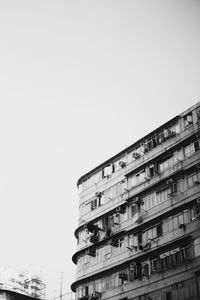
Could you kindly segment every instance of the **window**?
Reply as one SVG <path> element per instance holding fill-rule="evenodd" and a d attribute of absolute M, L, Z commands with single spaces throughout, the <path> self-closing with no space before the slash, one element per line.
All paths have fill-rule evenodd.
<path fill-rule="evenodd" d="M 91 201 L 91 210 L 93 210 L 97 208 L 97 199 L 93 199 L 95 200 Z"/>
<path fill-rule="evenodd" d="M 166 140 L 176 135 L 175 129 L 177 128 L 174 126 L 172 128 L 164 129 L 163 132 L 165 141 Z"/>
<path fill-rule="evenodd" d="M 83 269 L 85 269 L 89 267 L 90 263 L 90 259 L 88 255 L 87 255 L 82 258 L 83 260 Z"/>
<path fill-rule="evenodd" d="M 123 182 L 121 182 L 117 184 L 112 187 L 112 193 L 111 198 L 113 199 L 121 195 L 122 191 L 122 188 Z"/>
<path fill-rule="evenodd" d="M 186 189 L 186 184 L 184 178 L 178 178 L 177 181 L 177 191 L 181 193 L 183 193 Z"/>
<path fill-rule="evenodd" d="M 160 255 L 161 267 L 162 269 L 166 269 L 172 266 L 174 266 L 183 262 L 189 259 L 190 257 L 189 247 L 187 246 L 183 247 L 182 247 L 174 249 Z"/>
<path fill-rule="evenodd" d="M 154 228 L 149 229 L 143 233 L 143 242 L 147 242 L 145 241 L 151 240 L 157 237 L 157 229 L 156 227 L 152 227 Z"/>
<path fill-rule="evenodd" d="M 122 248 L 123 247 L 124 239 L 125 238 L 121 238 L 118 240 L 118 244 L 119 248 Z"/>
<path fill-rule="evenodd" d="M 157 143 L 160 144 L 163 142 L 164 142 L 164 132 L 163 131 L 161 132 L 157 135 Z"/>
<path fill-rule="evenodd" d="M 144 169 L 142 170 L 138 173 L 132 176 L 131 175 L 130 182 L 131 186 L 134 186 L 144 181 L 145 179 L 145 177 L 146 173 Z"/>
<path fill-rule="evenodd" d="M 102 200 L 101 202 L 102 198 L 102 193 L 100 192 L 96 192 L 95 195 L 97 197 L 90 202 L 91 204 L 91 210 L 93 210 L 97 208 L 99 206 L 101 206 L 102 202 L 101 204 Z M 103 198 L 104 200 L 104 197 Z"/>
<path fill-rule="evenodd" d="M 113 169 L 111 164 L 107 166 L 102 170 L 102 178 L 108 177 L 107 178 L 111 176 Z"/>
<path fill-rule="evenodd" d="M 156 193 L 156 199 L 158 204 L 163 202 L 167 200 L 168 200 L 168 188 L 165 188 L 161 190 L 157 192 Z"/>
<path fill-rule="evenodd" d="M 180 250 L 181 257 L 181 261 L 184 261 L 190 259 L 190 251 L 189 246 L 185 246 L 187 247 L 181 247 Z"/>
<path fill-rule="evenodd" d="M 87 286 L 83 286 L 82 291 L 82 296 L 88 296 L 89 294 L 89 287 Z"/>
<path fill-rule="evenodd" d="M 153 148 L 153 143 L 152 138 L 150 138 L 144 142 L 144 153 L 148 152 L 149 151 Z"/>
<path fill-rule="evenodd" d="M 193 124 L 192 115 L 192 113 L 188 113 L 185 117 L 184 115 L 184 120 L 185 126 L 186 128 Z"/>
<path fill-rule="evenodd" d="M 149 167 L 147 169 L 147 174 L 150 178 L 156 175 L 157 172 L 158 174 L 157 165 L 158 164 L 153 164 L 149 165 Z"/>
<path fill-rule="evenodd" d="M 112 254 L 112 249 L 111 245 L 106 245 L 108 246 L 104 247 L 103 251 L 104 249 L 103 253 L 104 251 L 104 259 L 106 260 L 110 258 Z"/>
<path fill-rule="evenodd" d="M 137 235 L 131 234 L 130 233 L 129 238 L 128 249 L 132 251 L 137 252 L 138 250 L 138 240 Z"/>
<path fill-rule="evenodd" d="M 146 276 L 149 277 L 150 273 L 150 262 L 148 261 L 144 261 L 146 262 L 143 262 L 141 266 L 142 268 L 142 276 Z"/>
<path fill-rule="evenodd" d="M 142 250 L 142 233 L 138 233 L 138 245 L 140 250 Z"/>
<path fill-rule="evenodd" d="M 136 204 L 132 204 L 131 207 L 131 217 L 134 217 L 138 210 L 137 209 L 137 205 Z"/>
<path fill-rule="evenodd" d="M 200 203 L 196 202 L 198 203 L 194 205 L 191 209 L 191 219 L 193 220 L 197 218 L 198 217 L 200 217 Z"/>
<path fill-rule="evenodd" d="M 181 227 L 178 227 L 183 224 L 184 225 L 189 223 L 189 211 L 187 209 L 173 216 L 171 216 L 163 220 L 163 233 L 165 234 L 175 230 Z"/>
<path fill-rule="evenodd" d="M 125 243 L 124 238 L 118 238 L 120 239 L 112 238 L 111 243 L 110 241 L 110 245 L 114 248 L 112 250 L 114 255 L 115 254 L 116 254 L 124 250 Z"/>
<path fill-rule="evenodd" d="M 196 173 L 189 174 L 187 177 L 188 183 L 188 187 L 192 187 L 194 184 L 194 183 L 198 181 L 197 173 L 195 172 Z"/>
<path fill-rule="evenodd" d="M 146 196 L 144 200 L 144 210 L 147 210 L 160 203 L 157 203 L 157 199 L 156 198 L 155 193 L 152 193 L 147 195 Z"/>
<path fill-rule="evenodd" d="M 159 258 L 154 258 L 156 259 L 152 259 L 151 262 L 151 272 L 156 272 L 160 270 L 160 262 Z"/>
<path fill-rule="evenodd" d="M 186 157 L 188 157 L 192 156 L 195 152 L 199 151 L 200 147 L 199 146 L 199 141 L 197 140 L 193 142 L 188 145 L 184 148 L 184 153 Z"/>
<path fill-rule="evenodd" d="M 104 193 L 104 199 L 105 203 L 110 201 L 111 199 L 111 188 L 109 188 L 105 190 Z"/>
<path fill-rule="evenodd" d="M 139 300 L 153 300 L 147 295 L 149 294 L 144 294 L 146 295 L 139 296 Z"/>
<path fill-rule="evenodd" d="M 194 249 L 195 257 L 198 256 L 200 256 L 200 237 L 194 240 Z"/>
<path fill-rule="evenodd" d="M 140 279 L 142 276 L 142 267 L 140 263 L 138 263 L 134 265 L 133 276 L 134 279 Z"/>
<path fill-rule="evenodd" d="M 84 185 L 80 184 L 78 186 L 78 193 L 80 194 L 83 190 L 83 186 Z"/>
<path fill-rule="evenodd" d="M 84 229 L 85 230 L 81 230 L 79 233 L 79 242 L 85 241 L 84 242 L 86 243 L 87 242 L 88 234 L 88 230 Z"/>
<path fill-rule="evenodd" d="M 120 214 L 118 213 L 113 213 L 113 214 L 109 216 L 109 223 L 111 227 L 115 226 L 116 225 L 120 225 Z"/>
<path fill-rule="evenodd" d="M 162 227 L 160 222 L 159 224 L 153 227 L 148 229 L 143 232 L 142 233 L 142 237 L 139 236 L 140 242 L 138 239 L 138 243 L 142 243 L 142 247 L 145 247 L 148 243 L 150 247 L 150 242 L 154 239 L 161 235 L 162 233 Z"/>
<path fill-rule="evenodd" d="M 197 119 L 200 120 L 200 108 L 197 108 Z"/>
<path fill-rule="evenodd" d="M 173 179 L 169 179 L 167 182 L 169 188 L 168 193 L 168 195 L 166 196 L 170 197 L 174 195 L 177 191 L 177 181 Z"/>
<path fill-rule="evenodd" d="M 111 227 L 114 226 L 115 221 L 114 220 L 114 215 L 110 215 L 112 216 L 109 216 L 110 222 L 109 222 Z"/>
<path fill-rule="evenodd" d="M 164 269 L 165 269 L 169 268 L 170 264 L 170 259 L 169 252 L 167 252 L 161 255 L 160 256 L 161 264 L 161 268 Z"/>
<path fill-rule="evenodd" d="M 136 184 L 137 184 L 145 180 L 145 170 L 142 170 L 140 173 L 136 174 Z"/>
<path fill-rule="evenodd" d="M 115 224 L 118 225 L 120 224 L 120 215 L 121 214 L 117 213 L 115 215 L 115 222 L 114 226 Z"/>
<path fill-rule="evenodd" d="M 109 278 L 106 278 L 105 283 L 105 288 L 106 290 L 110 288 L 109 287 L 110 283 L 109 285 L 110 281 Z"/>
<path fill-rule="evenodd" d="M 157 234 L 157 236 L 161 236 L 162 234 L 162 225 L 163 224 L 159 223 L 156 228 Z"/>
<path fill-rule="evenodd" d="M 166 292 L 166 300 L 172 300 L 171 296 L 171 292 Z"/>
<path fill-rule="evenodd" d="M 95 174 L 91 177 L 91 180 L 94 185 L 95 184 L 99 182 L 101 180 L 102 174 L 101 173 L 103 172 L 99 172 Z"/>
<path fill-rule="evenodd" d="M 161 162 L 159 166 L 160 172 L 164 172 L 166 169 L 170 168 L 170 167 L 172 164 L 172 157 L 168 157 L 168 158 Z"/>
<path fill-rule="evenodd" d="M 180 149 L 176 151 L 173 153 L 173 163 L 176 164 L 182 162 L 184 158 L 183 159 L 183 154 L 182 149 Z"/>
<path fill-rule="evenodd" d="M 171 128 L 170 127 L 171 131 L 175 132 L 175 134 L 179 133 L 180 131 L 180 129 L 179 122 L 175 123 Z"/>
<path fill-rule="evenodd" d="M 141 212 L 141 211 L 143 208 L 144 203 L 142 199 L 138 197 L 136 198 L 139 199 L 135 202 L 131 204 L 131 217 L 135 217 L 136 213 Z"/>

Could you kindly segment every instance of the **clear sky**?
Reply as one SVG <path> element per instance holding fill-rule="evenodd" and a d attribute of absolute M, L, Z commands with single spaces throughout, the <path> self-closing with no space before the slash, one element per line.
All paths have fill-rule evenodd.
<path fill-rule="evenodd" d="M 75 268 L 70 258 L 76 249 L 76 242 L 73 233 L 77 225 L 78 213 L 78 196 L 76 188 L 77 179 L 89 170 L 131 144 L 141 137 L 200 100 L 200 1 L 196 0 L 122 0 L 78 0 L 23 0 L 0 0 L 0 169 L 0 199 L 1 207 L 0 228 L 1 246 L 0 265 L 18 267 L 33 266 L 48 276 L 50 296 L 58 295 L 60 272 L 64 272 L 63 292 L 70 292 L 70 285 L 75 278 Z"/>

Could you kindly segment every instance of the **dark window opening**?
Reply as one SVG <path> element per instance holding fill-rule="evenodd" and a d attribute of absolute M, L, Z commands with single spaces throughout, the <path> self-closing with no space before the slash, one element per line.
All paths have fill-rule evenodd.
<path fill-rule="evenodd" d="M 149 177 L 153 177 L 155 174 L 155 170 L 154 165 L 150 165 L 152 166 L 149 166 Z"/>
<path fill-rule="evenodd" d="M 142 248 L 142 233 L 138 233 L 138 242 L 139 250 L 142 250 L 143 246 Z"/>
<path fill-rule="evenodd" d="M 160 222 L 157 226 L 157 236 L 161 236 L 162 234 L 162 225 Z"/>
<path fill-rule="evenodd" d="M 194 144 L 194 148 L 196 153 L 199 149 L 199 141 L 195 141 Z"/>
<path fill-rule="evenodd" d="M 82 290 L 82 296 L 89 296 L 89 287 L 88 286 L 84 286 Z"/>
<path fill-rule="evenodd" d="M 171 292 L 166 292 L 166 300 L 172 300 L 171 296 Z"/>

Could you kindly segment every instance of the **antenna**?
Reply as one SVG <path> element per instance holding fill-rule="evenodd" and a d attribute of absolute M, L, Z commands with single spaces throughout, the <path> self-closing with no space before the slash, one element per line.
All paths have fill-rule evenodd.
<path fill-rule="evenodd" d="M 63 278 L 63 272 L 61 272 L 60 285 L 60 300 L 62 300 L 62 292 Z"/>

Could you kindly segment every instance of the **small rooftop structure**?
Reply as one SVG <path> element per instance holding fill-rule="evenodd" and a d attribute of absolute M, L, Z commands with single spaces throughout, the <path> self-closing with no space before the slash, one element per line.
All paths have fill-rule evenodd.
<path fill-rule="evenodd" d="M 6 299 L 10 299 L 10 295 L 8 298 L 8 294 L 14 296 L 14 300 L 20 298 L 16 296 L 17 293 L 22 299 L 22 295 L 30 297 L 37 299 L 45 299 L 45 285 L 39 276 L 35 274 L 31 274 L 30 272 L 26 271 L 19 271 L 15 269 L 1 267 L 0 270 L 0 294 L 4 295 Z"/>

